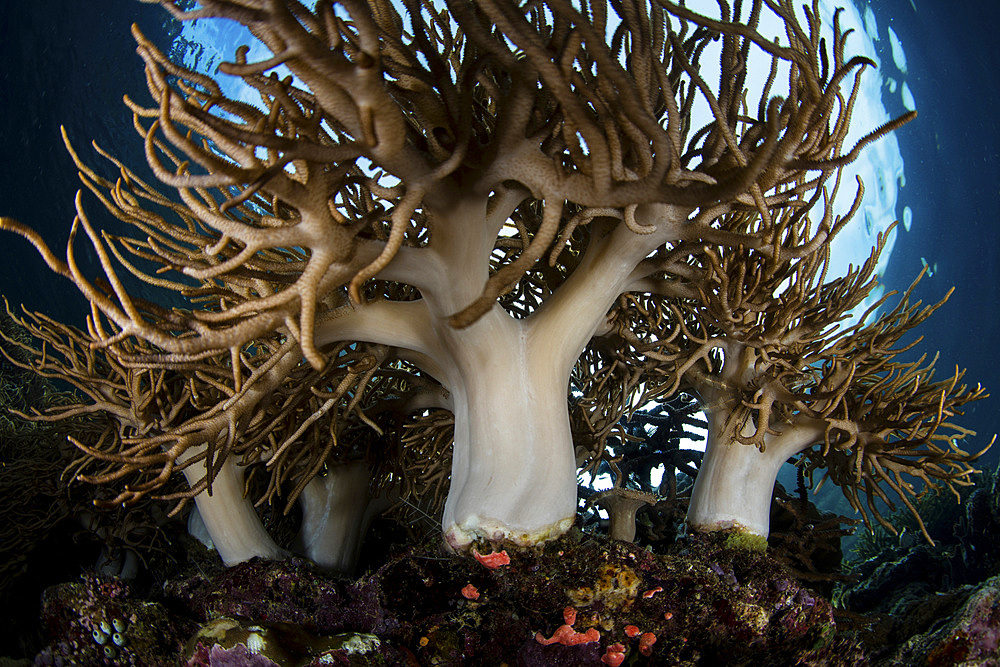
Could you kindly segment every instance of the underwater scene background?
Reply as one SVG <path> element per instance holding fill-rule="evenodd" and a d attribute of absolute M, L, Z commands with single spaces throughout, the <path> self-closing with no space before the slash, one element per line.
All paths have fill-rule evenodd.
<path fill-rule="evenodd" d="M 867 186 L 866 201 L 884 198 L 879 217 L 863 220 L 868 229 L 883 229 L 895 219 L 901 223 L 882 277 L 887 289 L 904 290 L 926 263 L 930 271 L 916 292 L 926 303 L 936 301 L 955 286 L 951 300 L 919 331 L 925 339 L 918 351 L 941 353 L 941 367 L 956 365 L 970 369 L 967 379 L 991 388 L 1000 384 L 1000 369 L 991 362 L 990 347 L 1000 334 L 996 292 L 1000 246 L 997 124 L 992 113 L 998 95 L 986 31 L 1000 13 L 993 2 L 941 3 L 893 0 L 858 4 L 855 11 L 864 21 L 866 48 L 873 48 L 880 67 L 870 78 L 880 83 L 883 112 L 893 117 L 915 107 L 919 118 L 894 134 L 898 149 L 872 159 L 877 175 Z M 157 7 L 136 3 L 96 0 L 85 5 L 67 3 L 52 14 L 30 2 L 4 3 L 2 79 L 5 93 L 1 138 L 5 159 L 0 166 L 6 215 L 35 225 L 54 247 L 66 238 L 73 213 L 73 195 L 79 184 L 59 134 L 59 125 L 85 154 L 91 139 L 135 168 L 143 168 L 144 159 L 121 95 L 148 96 L 128 27 L 134 22 L 163 49 L 179 52 L 187 63 L 211 69 L 242 35 L 217 35 L 218 25 L 193 36 L 209 43 L 198 45 Z M 80 323 L 87 310 L 83 299 L 31 253 L 28 247 L 12 237 L 3 242 L 0 285 L 9 300 L 43 311 L 57 319 Z M 972 404 L 963 422 L 987 438 L 994 432 L 999 398 L 995 396 Z M 866 255 L 871 232 L 843 251 L 848 260 Z M 987 460 L 995 462 L 1000 453 L 990 452 Z M 879 153 L 877 143 L 865 153 Z"/>
<path fill-rule="evenodd" d="M 992 395 L 969 405 L 958 423 L 978 433 L 962 445 L 968 452 L 983 448 L 1000 429 L 1000 368 L 995 347 L 1000 338 L 1000 79 L 997 74 L 995 29 L 1000 23 L 1000 4 L 994 0 L 840 0 L 857 23 L 856 49 L 869 51 L 879 63 L 870 103 L 854 121 L 861 132 L 914 108 L 919 116 L 886 139 L 867 148 L 858 165 L 867 188 L 866 209 L 836 247 L 842 265 L 863 263 L 877 234 L 899 221 L 880 270 L 885 290 L 903 291 L 923 269 L 927 272 L 913 294 L 925 303 L 935 303 L 955 288 L 948 302 L 915 332 L 923 339 L 908 354 L 910 358 L 939 353 L 938 374 L 947 376 L 955 366 L 968 369 L 963 382 L 983 384 Z M 122 94 L 144 101 L 149 97 L 129 26 L 134 22 L 158 46 L 188 66 L 211 72 L 220 57 L 229 57 L 244 35 L 219 24 L 182 27 L 159 7 L 125 0 L 56 1 L 8 0 L 0 5 L 0 213 L 37 228 L 57 253 L 62 252 L 74 214 L 73 200 L 80 183 L 60 136 L 60 124 L 86 160 L 96 163 L 88 143 L 92 140 L 145 176 L 145 158 Z M 0 292 L 11 303 L 81 327 L 90 308 L 70 282 L 52 273 L 29 245 L 13 234 L 0 235 Z M 31 554 L 46 566 L 23 570 L 31 581 L 16 589 L 23 610 L 9 612 L 8 633 L 0 635 L 0 654 L 28 659 L 43 646 L 37 598 L 44 586 L 80 579 L 82 560 L 64 558 L 74 540 L 49 536 L 45 555 Z M 853 516 L 837 489 L 830 485 L 815 502 L 822 510 Z M 968 505 L 952 504 L 934 519 L 937 526 L 967 522 Z M 84 274 L 98 274 L 100 267 L 87 243 L 76 242 Z M 119 223 L 95 205 L 91 208 L 96 226 L 114 230 Z M 976 465 L 992 472 L 1000 460 L 1000 446 L 994 446 Z M 797 481 L 790 467 L 778 480 L 791 492 Z M 300 576 L 283 572 L 253 573 L 261 579 Z M 721 557 L 709 550 L 699 555 L 714 565 Z M 848 557 L 858 538 L 852 535 L 843 541 Z M 623 550 L 612 555 L 623 562 L 636 559 Z M 533 565 L 551 566 L 548 554 Z M 895 546 L 913 547 L 916 541 L 909 538 Z M 962 582 L 962 574 L 952 574 L 948 583 Z M 996 543 L 1000 534 L 979 536 Z M 913 569 L 897 577 L 918 577 Z M 378 585 L 394 585 L 389 576 Z M 727 573 L 742 566 L 729 563 Z"/>

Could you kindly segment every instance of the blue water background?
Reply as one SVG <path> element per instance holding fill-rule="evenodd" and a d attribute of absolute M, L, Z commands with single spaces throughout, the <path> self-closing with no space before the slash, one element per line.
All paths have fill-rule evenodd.
<path fill-rule="evenodd" d="M 915 294 L 926 303 L 936 302 L 952 287 L 956 288 L 952 297 L 918 332 L 925 338 L 915 352 L 932 354 L 940 350 L 939 379 L 947 376 L 957 366 L 969 369 L 965 381 L 984 384 L 994 396 L 970 405 L 964 418 L 955 420 L 980 434 L 970 443 L 985 445 L 1000 428 L 1000 369 L 993 345 L 1000 339 L 1000 128 L 996 114 L 1000 97 L 992 32 L 1000 19 L 1000 4 L 992 0 L 953 3 L 930 0 L 911 0 L 871 1 L 881 31 L 891 25 L 905 47 L 908 73 L 906 79 L 916 101 L 918 118 L 898 132 L 905 168 L 905 182 L 900 202 L 914 210 L 911 231 L 899 235 L 884 280 L 892 289 L 904 289 L 922 268 L 921 257 L 937 270 L 921 282 Z M 887 93 L 886 100 L 890 113 L 903 113 L 898 96 Z M 998 445 L 982 460 L 983 465 L 995 466 L 1000 454 Z M 889 50 L 885 38 L 879 43 L 884 52 Z M 882 62 L 892 63 L 888 52 Z"/>

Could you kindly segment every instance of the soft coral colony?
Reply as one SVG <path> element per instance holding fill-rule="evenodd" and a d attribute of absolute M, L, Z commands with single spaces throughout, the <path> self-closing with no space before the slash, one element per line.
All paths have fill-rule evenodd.
<path fill-rule="evenodd" d="M 896 499 L 908 506 L 922 489 L 970 484 L 973 456 L 957 446 L 969 433 L 951 419 L 984 391 L 961 384 L 962 373 L 935 379 L 932 362 L 899 360 L 902 337 L 936 310 L 902 297 L 893 308 L 882 298 L 858 324 L 839 326 L 847 313 L 872 296 L 883 235 L 868 261 L 839 276 L 829 276 L 830 242 L 860 208 L 864 185 L 842 179 L 842 170 L 866 145 L 913 119 L 905 114 L 849 144 L 846 137 L 861 78 L 873 62 L 849 54 L 849 32 L 820 22 L 818 2 L 799 11 L 787 0 L 722 3 L 713 19 L 666 0 L 446 1 L 446 9 L 408 0 L 403 13 L 389 0 L 320 2 L 311 10 L 296 0 L 158 0 L 178 20 L 223 16 L 245 25 L 273 56 L 252 63 L 243 47 L 219 70 L 240 77 L 259 97 L 252 103 L 225 97 L 215 80 L 177 65 L 135 29 L 152 101 L 128 100 L 157 187 L 99 148 L 115 176 L 91 167 L 66 137 L 83 185 L 64 260 L 30 226 L 4 217 L 2 227 L 24 236 L 91 301 L 85 331 L 32 314 L 25 321 L 41 340 L 32 367 L 76 385 L 81 401 L 32 416 L 53 421 L 84 412 L 105 415 L 101 437 L 77 441 L 80 477 L 119 489 L 115 504 L 151 496 L 195 503 L 225 564 L 286 554 L 262 526 L 253 501 L 299 504 L 304 515 L 296 551 L 332 569 L 350 569 L 366 514 L 394 499 L 437 505 L 446 544 L 458 551 L 480 542 L 534 546 L 568 531 L 577 513 L 577 470 L 602 458 L 606 437 L 635 406 L 684 392 L 697 397 L 709 420 L 707 450 L 692 496 L 687 522 L 692 530 L 738 529 L 766 537 L 770 499 L 779 466 L 795 454 L 808 470 L 825 469 L 858 511 L 885 524 L 877 504 Z M 91 222 L 94 198 L 132 233 L 99 232 Z M 748 90 L 748 59 L 756 49 L 771 72 L 761 90 Z M 762 13 L 775 14 L 786 26 L 780 42 L 757 31 Z M 104 271 L 86 276 L 75 256 L 89 242 Z M 139 296 L 139 280 L 168 294 L 169 307 Z M 250 477 L 267 479 L 259 499 L 243 493 Z M 842 216 L 831 205 L 837 196 L 854 200 Z M 380 436 L 392 429 L 404 434 L 390 448 Z M 188 483 L 181 492 L 169 486 L 179 471 Z"/>

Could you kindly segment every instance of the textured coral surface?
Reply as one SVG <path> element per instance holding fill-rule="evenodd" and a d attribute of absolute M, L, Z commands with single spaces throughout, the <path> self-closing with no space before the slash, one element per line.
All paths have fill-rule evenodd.
<path fill-rule="evenodd" d="M 103 657 L 90 632 L 93 618 L 108 612 L 95 605 L 94 587 L 114 585 L 91 578 L 63 589 L 72 593 L 50 598 L 45 614 L 55 639 L 41 664 L 66 664 L 85 653 L 96 664 L 176 664 L 178 660 L 190 665 L 256 664 L 263 665 L 352 664 L 447 665 L 477 664 L 560 665 L 681 664 L 822 664 L 835 652 L 839 664 L 863 663 L 860 649 L 837 634 L 832 605 L 796 581 L 783 566 L 763 552 L 727 544 L 723 535 L 681 541 L 669 554 L 659 555 L 627 543 L 573 533 L 538 550 L 507 549 L 510 563 L 492 568 L 474 559 L 442 553 L 437 547 L 411 549 L 354 581 L 326 576 L 302 560 L 248 562 L 212 575 L 200 573 L 166 583 L 163 598 L 153 603 L 108 598 L 105 604 L 145 606 L 156 612 L 132 623 L 115 655 Z M 136 633 L 140 624 L 156 624 L 162 643 L 140 649 Z M 471 584 L 479 594 L 474 600 L 466 594 Z M 71 619 L 54 625 L 50 619 Z"/>

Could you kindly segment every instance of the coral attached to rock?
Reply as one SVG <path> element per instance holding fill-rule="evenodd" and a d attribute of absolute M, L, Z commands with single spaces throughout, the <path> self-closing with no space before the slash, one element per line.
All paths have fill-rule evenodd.
<path fill-rule="evenodd" d="M 637 546 L 576 532 L 537 549 L 508 549 L 509 563 L 495 565 L 444 553 L 437 546 L 414 548 L 354 581 L 329 576 L 302 560 L 249 561 L 211 576 L 199 573 L 167 582 L 162 600 L 147 605 L 130 600 L 122 584 L 92 579 L 55 589 L 48 597 L 47 617 L 54 642 L 43 655 L 55 665 L 57 656 L 100 664 L 270 665 L 350 664 L 355 665 L 574 665 L 645 664 L 668 665 L 756 665 L 821 664 L 836 650 L 840 664 L 862 663 L 861 650 L 837 634 L 832 605 L 793 579 L 788 570 L 766 553 L 720 535 L 689 538 L 663 556 Z M 104 619 L 126 619 L 125 644 L 106 660 L 94 636 Z M 139 628 L 155 627 L 165 643 L 153 652 L 139 653 Z"/>

